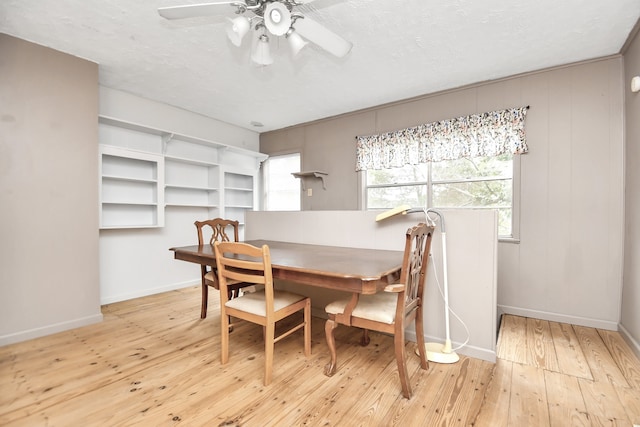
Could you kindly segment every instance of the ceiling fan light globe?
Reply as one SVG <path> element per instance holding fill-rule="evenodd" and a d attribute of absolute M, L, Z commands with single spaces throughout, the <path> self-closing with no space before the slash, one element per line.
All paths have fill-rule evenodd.
<path fill-rule="evenodd" d="M 251 56 L 252 61 L 259 65 L 265 66 L 273 63 L 273 58 L 270 53 L 269 38 L 265 35 L 261 35 L 258 40 L 253 49 Z"/>
<path fill-rule="evenodd" d="M 290 12 L 284 4 L 277 2 L 272 2 L 267 5 L 264 14 L 264 23 L 269 32 L 275 35 L 280 36 L 285 35 L 292 23 L 291 14 Z"/>
<path fill-rule="evenodd" d="M 309 43 L 304 40 L 301 36 L 294 31 L 292 31 L 287 34 L 287 39 L 293 56 L 295 56 Z"/>
<path fill-rule="evenodd" d="M 230 41 L 236 46 L 241 46 L 242 40 L 249 30 L 250 28 L 250 23 L 247 17 L 238 17 L 233 19 L 228 18 L 229 24 L 226 29 L 227 35 Z"/>
<path fill-rule="evenodd" d="M 277 9 L 273 9 L 270 14 L 270 18 L 272 22 L 277 24 L 281 22 L 282 18 L 282 16 L 281 14 Z"/>

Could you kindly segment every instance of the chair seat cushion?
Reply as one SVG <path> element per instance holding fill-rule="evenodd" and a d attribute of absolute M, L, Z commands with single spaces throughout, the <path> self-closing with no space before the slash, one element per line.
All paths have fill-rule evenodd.
<path fill-rule="evenodd" d="M 266 316 L 266 297 L 264 289 L 251 293 L 246 293 L 239 297 L 230 300 L 224 305 L 227 307 L 233 308 L 261 316 Z M 285 291 L 274 290 L 274 311 L 277 311 L 290 305 L 306 298 L 305 296 Z"/>
<path fill-rule="evenodd" d="M 207 285 L 212 286 L 216 289 L 219 289 L 219 284 L 216 275 L 216 273 L 212 271 L 205 273 L 204 277 L 207 284 Z M 237 284 L 242 283 L 236 280 L 228 280 L 227 282 L 230 287 L 234 289 L 236 289 L 239 287 L 234 287 L 232 286 Z"/>
<path fill-rule="evenodd" d="M 394 324 L 398 293 L 379 292 L 372 295 L 360 295 L 358 303 L 352 312 L 352 316 L 360 318 L 388 324 Z M 349 299 L 332 302 L 325 307 L 325 311 L 330 314 L 340 314 L 344 312 L 346 306 L 349 302 Z"/>

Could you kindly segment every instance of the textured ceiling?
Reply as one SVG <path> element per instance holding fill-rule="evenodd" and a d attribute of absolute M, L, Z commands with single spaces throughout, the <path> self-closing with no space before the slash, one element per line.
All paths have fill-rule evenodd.
<path fill-rule="evenodd" d="M 125 0 L 0 0 L 0 31 L 30 41 L 99 63 L 101 85 L 172 105 L 259 132 L 276 129 L 433 92 L 549 67 L 618 53 L 640 15 L 640 0 L 447 0 L 318 0 L 297 9 L 354 44 L 351 54 L 339 59 L 310 44 L 295 59 L 290 56 L 286 40 L 277 39 L 273 66 L 257 67 L 249 60 L 250 42 L 237 49 L 227 40 L 225 32 L 226 17 L 234 17 L 232 6 L 221 5 L 220 15 L 169 22 L 158 15 L 157 8 L 206 1 L 174 0 L 139 1 Z M 264 123 L 262 128 L 252 127 L 251 121 Z"/>

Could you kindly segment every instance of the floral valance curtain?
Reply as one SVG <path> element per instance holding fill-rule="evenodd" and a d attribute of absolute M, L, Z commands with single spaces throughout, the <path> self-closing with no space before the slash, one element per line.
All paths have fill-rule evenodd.
<path fill-rule="evenodd" d="M 497 156 L 505 153 L 522 154 L 528 151 L 524 130 L 525 118 L 528 107 L 521 107 L 470 115 L 416 126 L 396 131 L 375 135 L 357 137 L 357 151 L 356 170 L 383 169 L 401 167 L 405 165 L 475 157 Z"/>

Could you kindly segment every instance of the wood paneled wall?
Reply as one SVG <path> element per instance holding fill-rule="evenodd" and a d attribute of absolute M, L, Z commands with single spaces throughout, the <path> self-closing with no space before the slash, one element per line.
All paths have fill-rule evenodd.
<path fill-rule="evenodd" d="M 521 157 L 520 243 L 500 242 L 498 259 L 498 306 L 501 311 L 538 318 L 616 330 L 620 315 L 623 261 L 624 199 L 624 120 L 623 57 L 615 56 L 594 61 L 522 75 L 387 105 L 261 135 L 261 151 L 268 154 L 296 150 L 302 153 L 303 169 L 328 171 L 327 189 L 314 188 L 313 197 L 303 197 L 303 210 L 358 209 L 361 194 L 359 177 L 355 170 L 355 136 L 376 133 L 468 114 L 529 104 L 526 129 L 530 153 Z M 451 251 L 464 249 L 451 247 Z"/>

